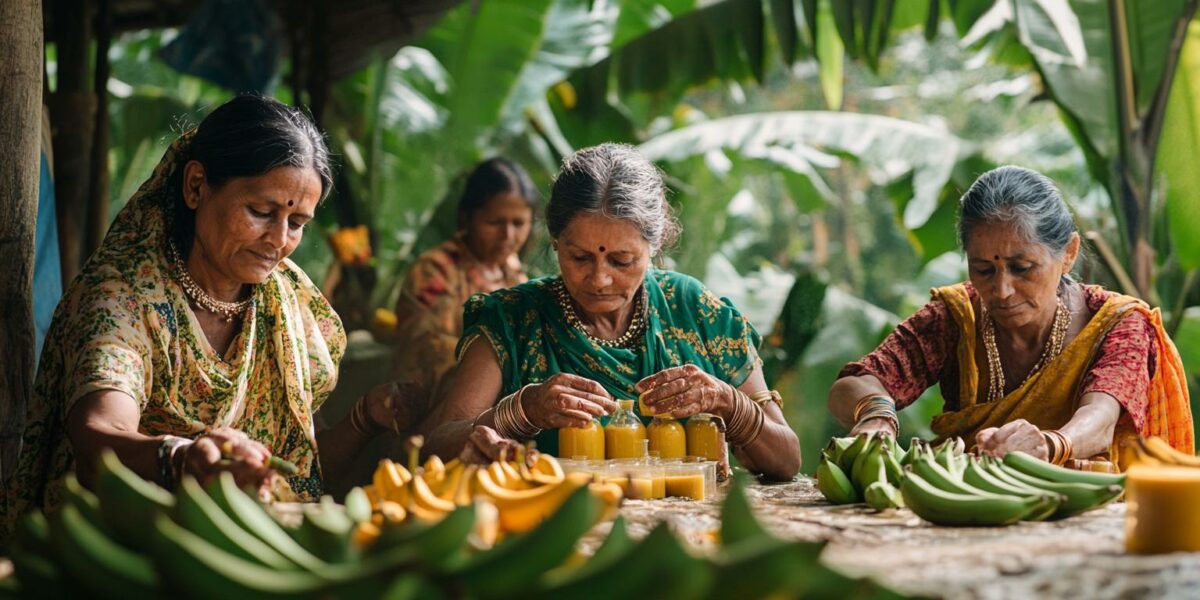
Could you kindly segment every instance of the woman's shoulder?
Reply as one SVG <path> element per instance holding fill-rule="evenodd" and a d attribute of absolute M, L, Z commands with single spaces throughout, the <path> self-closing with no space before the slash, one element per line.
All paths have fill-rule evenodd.
<path fill-rule="evenodd" d="M 467 308 L 477 310 L 487 307 L 507 308 L 534 305 L 539 304 L 548 298 L 552 298 L 554 293 L 553 288 L 560 276 L 545 276 L 521 283 L 512 287 L 500 289 L 490 293 L 481 293 L 472 295 L 467 302 Z"/>
<path fill-rule="evenodd" d="M 651 269 L 647 274 L 647 278 L 654 282 L 662 290 L 665 297 L 670 301 L 678 300 L 687 303 L 693 303 L 702 299 L 706 294 L 716 297 L 700 280 L 690 275 L 670 270 Z"/>

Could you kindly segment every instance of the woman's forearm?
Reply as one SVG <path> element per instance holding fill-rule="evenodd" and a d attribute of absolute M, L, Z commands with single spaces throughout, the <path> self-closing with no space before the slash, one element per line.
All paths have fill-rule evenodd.
<path fill-rule="evenodd" d="M 877 378 L 872 375 L 842 377 L 836 380 L 830 390 L 827 401 L 829 410 L 838 421 L 847 427 L 854 427 L 854 412 L 858 401 L 863 398 L 872 395 L 890 396 L 889 392 Z"/>
<path fill-rule="evenodd" d="M 423 450 L 423 455 L 437 455 L 444 461 L 448 461 L 460 455 L 474 427 L 472 420 L 463 420 L 451 421 L 438 426 L 428 434 Z M 480 425 L 493 426 L 489 419 L 485 417 L 479 420 Z"/>
<path fill-rule="evenodd" d="M 1084 396 L 1079 407 L 1068 422 L 1058 430 L 1070 439 L 1073 450 L 1072 458 L 1087 458 L 1108 450 L 1112 444 L 1116 424 L 1120 416 L 1121 406 L 1117 400 L 1108 394 L 1093 392 Z"/>
<path fill-rule="evenodd" d="M 789 480 L 800 471 L 802 457 L 798 438 L 787 424 L 777 422 L 771 418 L 767 418 L 762 431 L 754 442 L 746 446 L 735 449 L 735 455 L 740 463 L 750 471 L 761 474 L 770 479 L 781 480 Z"/>

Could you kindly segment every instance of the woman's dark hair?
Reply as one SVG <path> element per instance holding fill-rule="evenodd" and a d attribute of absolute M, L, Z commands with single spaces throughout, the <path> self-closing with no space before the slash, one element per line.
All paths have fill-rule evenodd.
<path fill-rule="evenodd" d="M 525 200 L 532 212 L 536 215 L 540 197 L 535 185 L 528 174 L 519 164 L 503 158 L 495 157 L 478 164 L 469 175 L 458 204 L 459 222 L 460 227 L 464 227 L 474 213 L 485 206 L 492 197 L 500 194 L 515 193 Z"/>
<path fill-rule="evenodd" d="M 972 229 L 978 224 L 1002 222 L 1010 224 L 1027 240 L 1037 242 L 1048 248 L 1053 255 L 1061 257 L 1076 230 L 1075 223 L 1060 192 L 1050 179 L 1032 170 L 1014 166 L 1003 166 L 984 173 L 972 185 L 962 197 L 958 228 L 960 243 L 965 250 Z"/>
<path fill-rule="evenodd" d="M 168 186 L 170 208 L 169 233 L 183 257 L 190 253 L 195 229 L 195 212 L 185 204 L 183 194 L 184 167 L 191 159 L 203 164 L 207 184 L 217 189 L 232 178 L 260 176 L 278 167 L 313 168 L 321 180 L 321 201 L 327 196 L 333 184 L 329 153 L 323 135 L 301 109 L 287 105 L 272 98 L 255 95 L 240 95 L 217 108 L 200 123 L 187 150 L 179 159 Z"/>
<path fill-rule="evenodd" d="M 656 166 L 633 147 L 625 144 L 604 143 L 599 145 L 581 149 L 565 159 L 553 186 L 551 198 L 547 210 L 547 224 L 550 235 L 556 239 L 575 217 L 582 213 L 597 214 L 628 221 L 637 227 L 651 247 L 651 254 L 656 255 L 663 249 L 671 246 L 679 235 L 680 227 L 666 198 L 666 189 L 661 173 Z"/>

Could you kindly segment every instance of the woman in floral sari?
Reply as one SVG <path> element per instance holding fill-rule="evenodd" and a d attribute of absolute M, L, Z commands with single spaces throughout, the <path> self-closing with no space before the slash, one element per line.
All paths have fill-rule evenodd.
<path fill-rule="evenodd" d="M 515 163 L 502 158 L 493 158 L 478 165 L 468 177 L 458 208 L 460 230 L 453 237 L 418 257 L 407 274 L 396 307 L 397 322 L 395 344 L 394 374 L 397 380 L 417 382 L 430 391 L 430 397 L 437 397 L 439 387 L 447 373 L 456 363 L 455 348 L 462 333 L 463 306 L 468 298 L 477 293 L 488 293 L 527 281 L 518 253 L 528 240 L 538 197 L 537 191 L 525 170 Z"/>
<path fill-rule="evenodd" d="M 987 453 L 998 455 L 1019 450 L 1059 464 L 1090 459 L 1121 462 L 1122 450 L 1135 434 L 1163 436 L 1175 448 L 1191 453 L 1194 446 L 1189 398 L 1179 355 L 1162 326 L 1160 313 L 1137 299 L 1074 281 L 1069 275 L 1079 251 L 1080 239 L 1066 205 L 1053 183 L 1040 174 L 1015 167 L 1003 167 L 983 174 L 962 197 L 959 232 L 968 262 L 970 281 L 933 290 L 931 302 L 903 323 L 872 354 L 846 366 L 829 394 L 829 409 L 855 433 L 869 431 L 897 435 L 896 410 L 913 402 L 927 387 L 940 382 L 945 411 L 933 420 L 933 430 L 941 438 L 960 436 Z"/>
<path fill-rule="evenodd" d="M 581 150 L 566 159 L 554 185 L 546 220 L 562 273 L 489 294 L 473 296 L 466 306 L 457 372 L 424 428 L 431 433 L 428 447 L 442 456 L 459 454 L 464 445 L 478 446 L 500 436 L 520 440 L 537 439 L 538 449 L 556 453 L 558 427 L 584 426 L 618 408 L 614 398 L 644 397 L 645 404 L 680 419 L 707 412 L 724 420 L 728 440 L 743 467 L 772 478 L 787 479 L 799 472 L 799 441 L 782 416 L 779 395 L 767 388 L 757 351 L 758 333 L 727 300 L 718 298 L 693 277 L 649 267 L 652 259 L 676 233 L 660 172 L 633 148 L 612 143 Z"/>
<path fill-rule="evenodd" d="M 313 499 L 322 494 L 322 474 L 335 473 L 371 438 L 407 418 L 392 408 L 411 402 L 395 383 L 378 387 L 358 402 L 349 419 L 326 431 L 314 432 L 313 415 L 334 387 L 346 340 L 339 318 L 307 276 L 287 258 L 300 242 L 305 225 L 332 184 L 327 151 L 321 134 L 301 111 L 267 98 L 243 96 L 224 104 L 171 146 L 149 180 L 129 202 L 58 306 L 44 349 L 26 422 L 18 470 L 3 493 L 2 547 L 15 520 L 27 511 L 54 507 L 59 502 L 63 477 L 73 470 L 86 486 L 92 481 L 99 452 L 110 447 L 125 464 L 145 478 L 170 488 L 184 473 L 205 480 L 224 470 L 231 471 L 240 483 L 290 499 Z M 284 482 L 266 466 L 271 455 L 294 463 L 298 471 Z"/>

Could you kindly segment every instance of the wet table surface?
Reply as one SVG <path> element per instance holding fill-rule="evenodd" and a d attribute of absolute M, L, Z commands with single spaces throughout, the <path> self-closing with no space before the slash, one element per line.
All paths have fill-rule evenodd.
<path fill-rule="evenodd" d="M 1000 528 L 953 528 L 932 526 L 906 510 L 876 512 L 864 506 L 832 506 L 824 501 L 811 479 L 803 479 L 787 484 L 751 486 L 746 490 L 761 521 L 778 537 L 828 543 L 821 560 L 847 574 L 870 577 L 901 592 L 941 598 L 1063 598 L 1094 600 L 1124 598 L 1200 598 L 1200 553 L 1151 556 L 1128 555 L 1124 551 L 1125 504 L 1117 503 L 1062 521 L 1019 524 Z M 621 509 L 634 536 L 644 535 L 660 521 L 667 521 L 682 538 L 698 548 L 712 547 L 719 524 L 720 495 L 701 502 L 673 499 L 650 501 L 628 500 Z M 606 531 L 597 529 L 585 541 L 594 548 Z"/>

